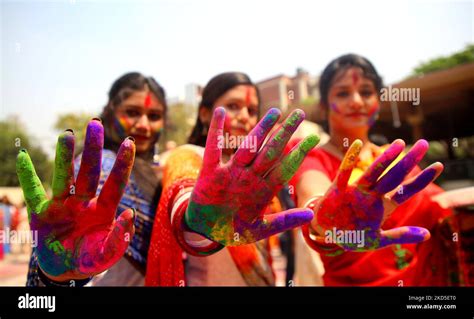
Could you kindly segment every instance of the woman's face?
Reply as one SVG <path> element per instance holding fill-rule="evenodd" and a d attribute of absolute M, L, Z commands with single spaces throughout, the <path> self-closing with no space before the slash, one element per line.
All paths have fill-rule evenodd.
<path fill-rule="evenodd" d="M 379 98 L 373 81 L 365 77 L 361 69 L 356 67 L 352 67 L 336 75 L 328 93 L 329 121 L 331 128 L 335 129 L 370 128 L 376 119 L 379 111 Z"/>
<path fill-rule="evenodd" d="M 154 94 L 146 90 L 135 92 L 117 107 L 115 113 L 118 126 L 122 136 L 132 136 L 135 140 L 137 152 L 143 152 L 147 151 L 152 147 L 157 135 L 162 130 L 164 123 L 164 108 Z"/>
<path fill-rule="evenodd" d="M 216 100 L 214 107 L 223 106 L 226 110 L 226 117 L 224 129 L 224 135 L 226 132 L 230 136 L 245 136 L 256 126 L 258 119 L 258 102 L 259 104 L 257 93 L 255 87 L 250 85 L 238 85 L 228 91 Z"/>

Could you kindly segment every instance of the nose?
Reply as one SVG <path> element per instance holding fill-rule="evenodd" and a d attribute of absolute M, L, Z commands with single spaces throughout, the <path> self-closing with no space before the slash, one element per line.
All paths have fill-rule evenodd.
<path fill-rule="evenodd" d="M 357 92 L 356 92 L 352 95 L 352 99 L 350 104 L 351 108 L 355 110 L 359 110 L 363 107 L 364 103 L 362 99 L 360 94 Z"/>
<path fill-rule="evenodd" d="M 148 130 L 150 126 L 149 120 L 147 114 L 143 114 L 137 121 L 135 124 L 135 128 L 138 130 L 144 130 L 148 131 Z"/>
<path fill-rule="evenodd" d="M 240 122 L 244 122 L 244 123 L 248 122 L 250 116 L 247 107 L 242 107 L 240 111 L 237 118 Z"/>

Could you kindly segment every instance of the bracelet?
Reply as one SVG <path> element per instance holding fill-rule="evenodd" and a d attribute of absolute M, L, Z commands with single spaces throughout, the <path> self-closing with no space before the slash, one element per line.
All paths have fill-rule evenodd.
<path fill-rule="evenodd" d="M 320 253 L 331 257 L 339 255 L 343 253 L 344 249 L 336 244 L 330 244 L 326 242 L 324 237 L 319 235 L 315 235 L 313 240 L 311 233 L 315 233 L 310 227 L 311 222 L 302 226 L 302 233 L 305 240 L 308 245 L 314 250 L 320 252 Z M 309 208 L 314 211 L 317 207 L 322 196 L 316 196 L 308 200 L 304 206 L 305 207 Z"/>
<path fill-rule="evenodd" d="M 224 248 L 225 246 L 217 242 L 215 242 L 206 238 L 201 241 L 191 241 L 186 239 L 186 234 L 194 233 L 186 224 L 184 219 L 191 193 L 189 192 L 182 194 L 177 198 L 176 197 L 181 189 L 194 186 L 195 180 L 185 180 L 180 183 L 177 183 L 171 187 L 170 193 L 171 195 L 170 199 L 173 204 L 169 205 L 171 210 L 170 215 L 172 229 L 175 237 L 178 243 L 185 252 L 194 256 L 208 256 Z"/>
<path fill-rule="evenodd" d="M 212 254 L 224 248 L 223 244 L 206 239 L 202 241 L 198 242 L 193 242 L 193 246 L 185 237 L 185 233 L 190 231 L 185 223 L 184 218 L 189 202 L 189 198 L 181 203 L 174 214 L 172 221 L 172 226 L 174 234 L 178 242 L 183 250 L 187 253 L 191 255 L 198 256 L 207 256 Z"/>
<path fill-rule="evenodd" d="M 91 277 L 84 279 L 72 279 L 67 281 L 63 281 L 61 282 L 55 281 L 47 277 L 43 272 L 39 266 L 38 269 L 38 274 L 40 279 L 46 287 L 82 287 L 89 283 L 92 279 L 92 277 Z"/>

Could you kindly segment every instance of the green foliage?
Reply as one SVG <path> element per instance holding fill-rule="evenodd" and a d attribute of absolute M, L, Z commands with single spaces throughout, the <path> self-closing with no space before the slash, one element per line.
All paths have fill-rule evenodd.
<path fill-rule="evenodd" d="M 45 152 L 38 146 L 38 142 L 28 134 L 25 128 L 16 117 L 10 117 L 0 122 L 0 186 L 14 187 L 20 185 L 16 173 L 16 158 L 18 153 L 21 148 L 26 148 L 34 163 L 36 171 L 40 179 L 44 182 L 47 182 L 43 185 L 48 188 L 52 175 L 52 163 Z"/>
<path fill-rule="evenodd" d="M 165 145 L 166 141 L 175 141 L 179 145 L 186 144 L 188 138 L 195 123 L 196 119 L 196 113 L 195 109 L 191 106 L 181 103 L 170 105 L 168 107 L 166 125 L 164 137 L 160 139 L 160 149 L 163 150 Z"/>
<path fill-rule="evenodd" d="M 54 125 L 54 129 L 58 130 L 58 135 L 66 129 L 73 129 L 75 136 L 75 154 L 80 153 L 83 147 L 87 125 L 88 123 L 94 116 L 90 114 L 86 113 L 71 113 L 66 113 L 59 115 Z"/>
<path fill-rule="evenodd" d="M 431 72 L 450 68 L 465 63 L 474 62 L 474 44 L 469 44 L 471 45 L 467 45 L 465 49 L 449 56 L 443 57 L 439 57 L 431 60 L 427 62 L 422 63 L 417 67 L 413 70 L 413 76 L 423 75 Z"/>

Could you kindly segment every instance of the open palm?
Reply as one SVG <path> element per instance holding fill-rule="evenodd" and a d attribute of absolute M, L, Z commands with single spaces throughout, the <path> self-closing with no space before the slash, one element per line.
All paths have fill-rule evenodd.
<path fill-rule="evenodd" d="M 41 270 L 52 279 L 60 281 L 86 278 L 102 272 L 109 268 L 122 257 L 134 233 L 134 212 L 128 208 L 115 220 L 116 211 L 132 169 L 135 153 L 135 145 L 132 139 L 126 139 L 121 145 L 113 168 L 98 198 L 96 193 L 100 177 L 104 132 L 101 121 L 93 120 L 88 124 L 81 166 L 75 182 L 73 172 L 74 134 L 69 129 L 58 137 L 53 182 L 53 198 L 48 199 L 40 181 L 35 172 L 34 167 L 26 150 L 21 150 L 17 159 L 17 172 L 28 208 L 31 229 L 38 232 L 38 245 L 36 252 Z"/>
<path fill-rule="evenodd" d="M 430 234 L 428 230 L 421 227 L 407 226 L 386 230 L 380 229 L 383 223 L 398 206 L 426 187 L 430 183 L 442 172 L 444 166 L 440 163 L 435 163 L 428 167 L 410 180 L 404 181 L 406 177 L 422 158 L 428 149 L 428 143 L 423 140 L 418 141 L 405 156 L 384 174 L 386 170 L 404 150 L 405 145 L 402 140 L 396 140 L 391 145 L 369 168 L 353 185 L 347 185 L 363 144 L 360 140 L 356 140 L 348 150 L 342 162 L 336 179 L 324 196 L 320 199 L 316 207 L 316 231 L 336 239 L 338 235 L 345 240 L 337 243 L 346 250 L 363 251 L 384 247 L 391 244 L 416 243 L 429 239 Z M 363 239 L 356 242 L 349 240 L 355 238 Z M 347 233 L 355 230 L 360 233 Z"/>
<path fill-rule="evenodd" d="M 280 116 L 280 111 L 276 109 L 271 109 L 248 135 L 231 160 L 224 165 L 221 161 L 222 146 L 220 142 L 224 126 L 225 112 L 224 108 L 216 108 L 210 127 L 205 150 L 202 170 L 192 193 L 186 216 L 186 223 L 193 230 L 216 242 L 229 246 L 248 244 L 309 222 L 313 216 L 312 210 L 302 209 L 296 209 L 270 215 L 264 215 L 265 209 L 277 192 L 294 174 L 303 160 L 307 152 L 315 146 L 319 140 L 315 135 L 310 136 L 300 143 L 287 155 L 282 157 L 283 149 L 293 133 L 304 118 L 304 112 L 297 110 L 290 114 L 281 126 L 271 136 L 265 145 L 261 146 Z M 257 148 L 245 147 L 252 144 L 249 139 L 255 139 Z"/>

